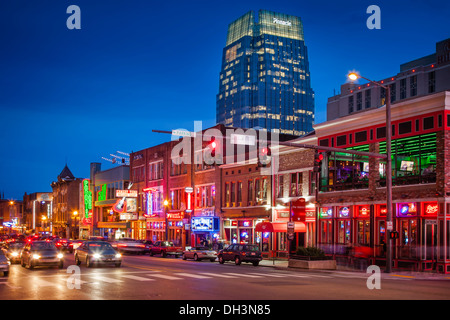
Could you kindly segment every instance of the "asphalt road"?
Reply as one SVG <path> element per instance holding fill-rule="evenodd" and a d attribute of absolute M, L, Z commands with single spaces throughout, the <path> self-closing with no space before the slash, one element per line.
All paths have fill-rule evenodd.
<path fill-rule="evenodd" d="M 167 258 L 132 255 L 125 255 L 122 266 L 118 268 L 112 266 L 88 268 L 83 263 L 79 268 L 79 275 L 70 271 L 75 265 L 72 254 L 66 254 L 65 269 L 47 268 L 25 269 L 18 264 L 12 265 L 9 277 L 0 277 L 0 299 L 5 300 L 119 300 L 123 301 L 142 300 L 176 300 L 183 303 L 187 301 L 193 303 L 219 301 L 222 305 L 228 301 L 263 301 L 270 304 L 271 301 L 331 300 L 450 300 L 450 281 L 417 280 L 404 278 L 382 279 L 380 289 L 368 289 L 367 285 L 368 273 L 339 273 L 303 272 L 277 269 L 261 266 L 255 267 L 250 264 L 244 264 L 237 266 L 230 262 L 221 265 L 217 262 L 204 261 L 198 262 L 173 258 Z M 75 287 L 77 279 L 81 280 L 79 288 Z"/>

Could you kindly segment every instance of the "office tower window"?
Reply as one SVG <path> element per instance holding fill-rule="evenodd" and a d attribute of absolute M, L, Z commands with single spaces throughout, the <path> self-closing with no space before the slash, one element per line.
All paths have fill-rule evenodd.
<path fill-rule="evenodd" d="M 358 111 L 362 109 L 362 92 L 358 92 L 357 95 L 356 101 L 357 109 Z"/>
<path fill-rule="evenodd" d="M 369 89 L 365 91 L 365 107 L 366 109 L 371 107 L 371 89 Z"/>

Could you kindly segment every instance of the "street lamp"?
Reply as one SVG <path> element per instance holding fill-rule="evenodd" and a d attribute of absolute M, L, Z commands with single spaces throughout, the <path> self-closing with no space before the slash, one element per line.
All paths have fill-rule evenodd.
<path fill-rule="evenodd" d="M 360 78 L 364 79 L 375 85 L 385 89 L 386 91 L 385 97 L 386 113 L 386 183 L 387 212 L 386 219 L 387 226 L 386 231 L 393 231 L 392 202 L 392 169 L 391 146 L 392 133 L 391 118 L 390 95 L 390 85 L 383 85 L 377 82 L 375 82 L 360 75 L 357 73 L 353 72 L 347 75 L 352 82 Z M 392 270 L 392 242 L 390 236 L 388 232 L 386 232 L 386 273 L 390 273 Z"/>
<path fill-rule="evenodd" d="M 46 225 L 45 225 L 47 218 L 47 217 L 43 215 L 41 219 L 42 221 L 43 233 L 45 236 Z"/>
<path fill-rule="evenodd" d="M 73 214 L 75 221 L 75 230 L 78 230 L 79 228 L 79 219 L 78 222 L 78 226 L 77 228 L 77 223 L 78 211 L 74 211 Z M 78 231 L 78 237 L 76 238 L 79 238 L 79 233 Z"/>
<path fill-rule="evenodd" d="M 165 208 L 165 239 L 166 241 L 170 240 L 168 238 L 168 220 L 167 215 L 169 202 L 166 198 L 163 203 Z"/>

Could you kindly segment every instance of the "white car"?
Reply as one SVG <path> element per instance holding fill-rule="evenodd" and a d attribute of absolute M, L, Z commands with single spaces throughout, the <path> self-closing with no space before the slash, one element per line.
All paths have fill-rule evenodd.
<path fill-rule="evenodd" d="M 188 249 L 183 252 L 182 259 L 184 260 L 189 259 L 193 259 L 196 261 L 200 261 L 204 259 L 208 259 L 212 262 L 216 261 L 217 256 L 217 252 L 206 247 L 198 246 L 200 247 L 193 247 Z"/>

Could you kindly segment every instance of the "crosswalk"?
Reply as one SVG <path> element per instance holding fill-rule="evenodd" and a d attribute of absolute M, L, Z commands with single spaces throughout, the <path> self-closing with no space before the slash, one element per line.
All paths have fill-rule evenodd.
<path fill-rule="evenodd" d="M 65 283 L 75 283 L 75 279 L 81 285 L 97 285 L 101 284 L 120 285 L 126 285 L 133 282 L 143 282 L 152 283 L 158 281 L 186 281 L 231 280 L 236 279 L 240 280 L 255 281 L 261 280 L 265 281 L 270 280 L 279 280 L 296 281 L 333 278 L 367 278 L 367 275 L 347 274 L 334 274 L 330 275 L 313 273 L 279 272 L 274 271 L 262 272 L 258 270 L 260 272 L 244 272 L 240 273 L 234 272 L 224 272 L 218 273 L 197 271 L 195 272 L 181 272 L 151 271 L 119 272 L 84 273 L 75 278 L 73 276 L 60 273 L 50 276 L 34 276 L 29 278 L 30 282 L 36 288 L 46 288 L 54 286 L 65 286 Z"/>
<path fill-rule="evenodd" d="M 210 272 L 180 272 L 138 271 L 140 272 L 107 273 L 83 273 L 76 278 L 70 275 L 62 274 L 56 274 L 52 276 L 42 276 L 40 277 L 34 276 L 29 279 L 35 288 L 44 288 L 54 286 L 64 286 L 65 282 L 75 283 L 75 279 L 81 285 L 96 285 L 101 284 L 122 285 L 131 282 L 146 282 L 151 283 L 157 281 L 173 281 L 230 280 L 234 279 L 249 280 L 254 280 L 281 279 L 292 280 L 300 278 L 322 278 L 328 276 L 316 275 L 300 275 L 287 273 L 273 272 L 245 272 L 241 273 L 231 272 L 216 273 Z"/>

